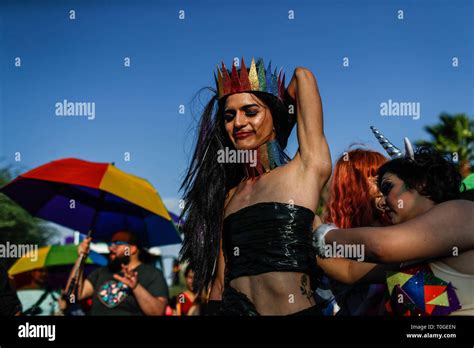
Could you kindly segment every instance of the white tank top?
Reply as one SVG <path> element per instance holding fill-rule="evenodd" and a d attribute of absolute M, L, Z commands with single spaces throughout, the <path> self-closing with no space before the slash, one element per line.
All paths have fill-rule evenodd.
<path fill-rule="evenodd" d="M 433 273 L 441 279 L 447 282 L 451 282 L 455 289 L 456 293 L 461 305 L 461 309 L 453 312 L 449 315 L 461 315 L 474 316 L 474 275 L 466 274 L 461 273 L 453 269 L 441 261 L 436 261 L 429 264 Z"/>

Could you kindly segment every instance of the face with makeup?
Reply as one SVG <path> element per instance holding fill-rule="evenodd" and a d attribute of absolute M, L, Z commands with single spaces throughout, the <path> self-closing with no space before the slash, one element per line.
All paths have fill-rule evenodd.
<path fill-rule="evenodd" d="M 398 224 L 407 221 L 424 213 L 430 209 L 435 203 L 427 197 L 419 194 L 419 192 L 415 189 L 409 189 L 403 180 L 393 173 L 387 172 L 382 178 L 380 190 L 384 197 L 385 203 L 385 207 L 391 220 L 392 224 Z"/>
<path fill-rule="evenodd" d="M 228 96 L 225 103 L 224 116 L 224 123 L 225 129 L 231 141 L 234 145 L 236 149 L 254 149 L 271 140 L 275 139 L 275 133 L 273 125 L 273 121 L 270 109 L 256 96 L 251 93 L 237 93 Z"/>

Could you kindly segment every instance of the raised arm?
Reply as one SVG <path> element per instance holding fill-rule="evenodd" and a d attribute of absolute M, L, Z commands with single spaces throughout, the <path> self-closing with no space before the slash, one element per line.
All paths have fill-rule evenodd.
<path fill-rule="evenodd" d="M 72 298 L 68 299 L 69 302 L 82 300 L 93 296 L 94 288 L 91 282 L 83 277 L 83 270 L 79 270 L 81 261 L 79 257 L 75 263 L 71 271 L 67 282 L 66 287 L 63 293 L 66 293 L 66 291 L 69 287 L 76 272 L 78 272 L 77 283 L 77 294 L 79 298 L 74 299 Z M 78 247 L 78 257 L 82 254 L 86 255 L 89 253 L 91 238 L 86 238 L 88 239 L 83 240 Z"/>
<path fill-rule="evenodd" d="M 325 243 L 352 244 L 363 244 L 365 249 L 365 260 L 383 263 L 395 263 L 423 259 L 437 258 L 455 255 L 464 251 L 474 248 L 474 203 L 462 200 L 456 200 L 438 204 L 424 214 L 401 224 L 387 227 L 374 227 L 332 230 L 325 235 Z"/>
<path fill-rule="evenodd" d="M 329 149 L 324 133 L 323 126 L 323 113 L 321 99 L 318 88 L 316 79 L 312 72 L 305 68 L 297 67 L 287 89 L 288 94 L 296 103 L 297 127 L 297 132 L 299 148 L 294 160 L 301 162 L 305 169 L 316 169 L 318 174 L 328 178 L 331 172 L 331 161 Z"/>

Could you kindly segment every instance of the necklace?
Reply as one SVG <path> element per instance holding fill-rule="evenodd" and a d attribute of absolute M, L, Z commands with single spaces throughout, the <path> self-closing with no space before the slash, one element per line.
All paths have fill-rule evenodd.
<path fill-rule="evenodd" d="M 277 167 L 282 166 L 287 163 L 289 159 L 287 155 L 285 154 L 276 140 L 271 140 L 254 150 L 254 155 L 256 160 L 250 163 L 243 163 L 245 173 L 247 178 L 256 177 L 272 170 Z"/>

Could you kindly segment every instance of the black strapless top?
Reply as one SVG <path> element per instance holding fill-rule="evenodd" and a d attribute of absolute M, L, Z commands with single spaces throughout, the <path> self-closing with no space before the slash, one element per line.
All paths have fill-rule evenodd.
<path fill-rule="evenodd" d="M 226 280 L 230 281 L 238 277 L 255 275 L 275 271 L 285 271 L 300 272 L 308 274 L 313 282 L 316 268 L 316 255 L 312 243 L 312 225 L 315 215 L 309 208 L 295 205 L 291 206 L 285 203 L 273 202 L 265 202 L 252 205 L 231 214 L 224 219 L 223 226 L 223 249 L 226 261 Z"/>

